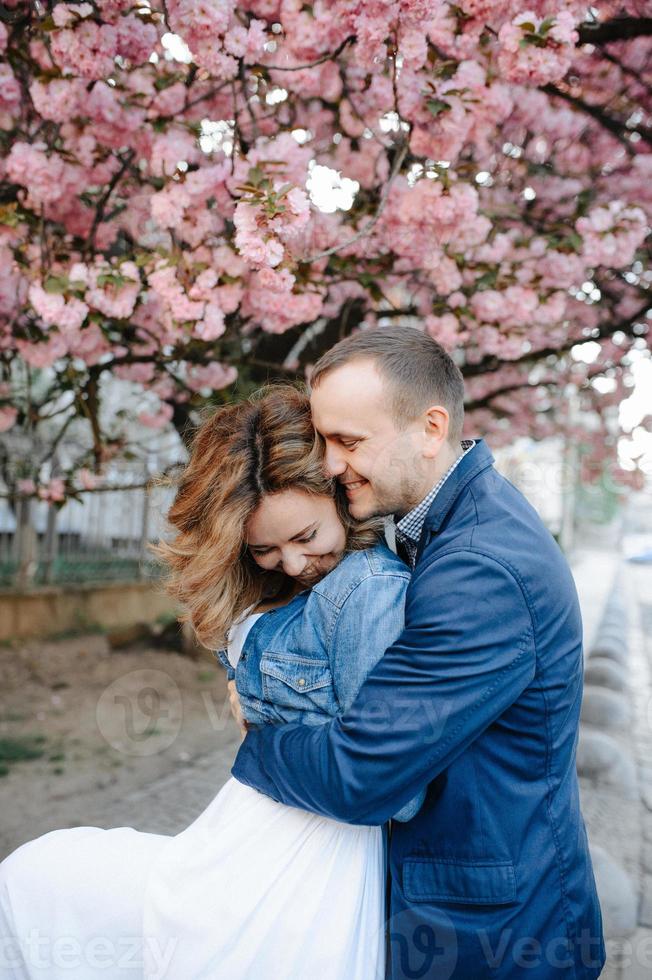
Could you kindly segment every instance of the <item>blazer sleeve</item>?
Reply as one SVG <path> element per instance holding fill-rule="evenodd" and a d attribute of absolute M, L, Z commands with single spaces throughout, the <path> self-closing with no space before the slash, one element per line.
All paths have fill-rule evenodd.
<path fill-rule="evenodd" d="M 440 773 L 518 699 L 535 675 L 534 629 L 526 596 L 515 574 L 503 561 L 468 548 L 438 556 L 423 568 L 417 567 L 407 591 L 405 628 L 364 681 L 350 707 L 341 715 L 317 729 L 295 724 L 248 733 L 240 748 L 231 772 L 238 780 L 281 802 L 354 824 L 382 824 Z"/>
<path fill-rule="evenodd" d="M 352 589 L 339 610 L 329 645 L 329 657 L 331 664 L 335 691 L 342 713 L 350 707 L 365 679 L 387 649 L 402 633 L 405 617 L 405 598 L 410 575 L 387 572 L 366 577 Z M 416 797 L 391 816 L 402 822 L 409 820 L 417 813 L 424 801 L 426 790 L 422 787 Z"/>

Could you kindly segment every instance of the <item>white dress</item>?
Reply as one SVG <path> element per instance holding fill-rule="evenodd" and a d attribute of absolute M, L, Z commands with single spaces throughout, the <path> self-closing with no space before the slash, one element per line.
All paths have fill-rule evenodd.
<path fill-rule="evenodd" d="M 125 826 L 109 830 L 85 827 L 53 831 L 19 847 L 0 864 L 0 980 L 304 980 L 383 980 L 385 962 L 384 907 L 384 847 L 382 827 L 349 825 L 277 803 L 231 777 L 198 818 L 177 836 L 146 834 Z M 235 664 L 256 613 L 231 630 L 228 648 L 230 662 Z"/>

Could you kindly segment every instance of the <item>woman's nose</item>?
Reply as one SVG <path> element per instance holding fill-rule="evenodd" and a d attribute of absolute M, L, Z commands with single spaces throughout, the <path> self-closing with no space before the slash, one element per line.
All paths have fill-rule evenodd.
<path fill-rule="evenodd" d="M 305 556 L 299 552 L 292 552 L 282 556 L 282 566 L 284 573 L 292 577 L 296 577 L 304 571 L 307 561 Z"/>

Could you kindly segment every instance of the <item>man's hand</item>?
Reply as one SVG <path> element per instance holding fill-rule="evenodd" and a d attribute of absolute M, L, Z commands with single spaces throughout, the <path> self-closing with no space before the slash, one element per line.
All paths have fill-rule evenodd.
<path fill-rule="evenodd" d="M 243 739 L 247 733 L 247 724 L 242 713 L 239 697 L 237 693 L 235 681 L 230 679 L 227 684 L 230 707 L 233 717 L 238 725 Z"/>

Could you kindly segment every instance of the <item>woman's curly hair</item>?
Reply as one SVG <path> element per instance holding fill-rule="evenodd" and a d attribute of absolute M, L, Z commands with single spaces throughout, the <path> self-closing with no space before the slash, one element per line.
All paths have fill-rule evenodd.
<path fill-rule="evenodd" d="M 309 399 L 303 387 L 277 383 L 261 389 L 242 402 L 222 406 L 202 422 L 193 437 L 189 461 L 177 482 L 176 496 L 167 516 L 175 534 L 151 548 L 169 569 L 164 586 L 185 608 L 180 620 L 190 622 L 200 643 L 213 649 L 225 646 L 227 630 L 248 608 L 267 597 L 291 595 L 295 582 L 282 573 L 263 571 L 250 556 L 246 540 L 246 526 L 264 497 L 290 489 L 333 498 L 346 533 L 346 551 L 362 550 L 378 542 L 383 524 L 378 518 L 357 523 L 349 514 L 342 486 L 323 473 L 323 442 L 312 426 Z"/>

